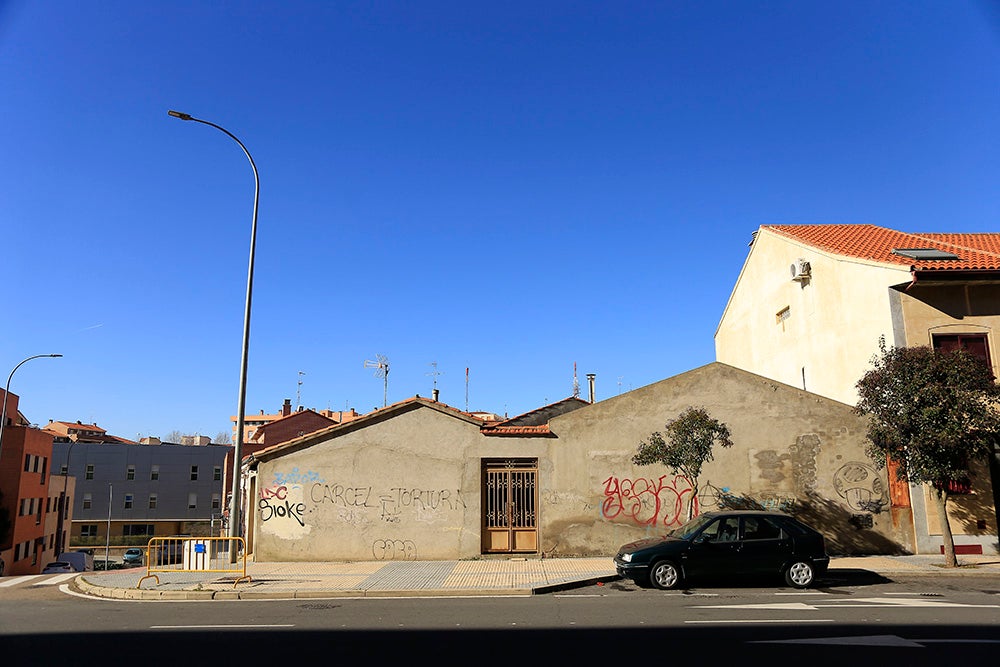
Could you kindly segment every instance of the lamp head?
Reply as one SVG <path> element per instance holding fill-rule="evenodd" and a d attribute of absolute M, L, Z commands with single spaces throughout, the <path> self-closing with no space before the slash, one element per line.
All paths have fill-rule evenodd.
<path fill-rule="evenodd" d="M 168 110 L 168 115 L 185 121 L 192 120 L 192 116 L 189 114 L 172 110 Z"/>

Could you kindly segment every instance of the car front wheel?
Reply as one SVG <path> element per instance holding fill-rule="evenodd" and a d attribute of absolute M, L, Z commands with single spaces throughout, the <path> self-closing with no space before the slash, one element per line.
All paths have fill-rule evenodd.
<path fill-rule="evenodd" d="M 674 588 L 678 586 L 681 580 L 681 574 L 679 569 L 675 563 L 667 560 L 662 560 L 654 564 L 650 571 L 650 582 L 654 587 L 662 590 L 666 590 Z"/>
<path fill-rule="evenodd" d="M 808 587 L 813 584 L 815 576 L 814 568 L 810 563 L 803 561 L 795 561 L 785 570 L 785 579 L 787 584 L 795 588 L 803 589 Z"/>

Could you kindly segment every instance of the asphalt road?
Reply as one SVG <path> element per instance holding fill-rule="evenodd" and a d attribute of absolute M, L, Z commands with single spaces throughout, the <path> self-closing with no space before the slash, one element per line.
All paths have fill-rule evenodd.
<path fill-rule="evenodd" d="M 892 580 L 861 572 L 824 582 L 817 590 L 801 591 L 780 587 L 722 584 L 672 592 L 645 589 L 620 581 L 527 598 L 431 598 L 170 602 L 99 600 L 76 597 L 59 582 L 0 588 L 0 656 L 41 664 L 37 657 L 57 655 L 73 665 L 133 661 L 141 665 L 200 663 L 206 660 L 247 660 L 256 665 L 280 662 L 427 662 L 520 665 L 572 660 L 588 666 L 599 662 L 696 660 L 700 662 L 739 660 L 743 665 L 793 661 L 814 665 L 885 664 L 888 659 L 903 665 L 946 664 L 982 659 L 991 664 L 1000 650 L 1000 578 L 979 576 L 962 578 L 896 577 Z"/>

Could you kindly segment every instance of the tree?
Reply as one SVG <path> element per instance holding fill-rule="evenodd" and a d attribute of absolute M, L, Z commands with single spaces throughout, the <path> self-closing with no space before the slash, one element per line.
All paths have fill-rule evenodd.
<path fill-rule="evenodd" d="M 957 563 L 947 506 L 952 484 L 966 482 L 970 475 L 970 462 L 988 460 L 1000 438 L 1000 413 L 997 408 L 1000 390 L 987 363 L 963 350 L 944 352 L 925 347 L 886 348 L 884 338 L 879 343 L 880 352 L 872 360 L 872 367 L 856 384 L 859 400 L 855 408 L 857 414 L 869 416 L 867 454 L 878 468 L 884 467 L 889 460 L 899 463 L 897 477 L 918 484 L 930 484 L 941 521 L 946 566 L 955 567 Z"/>
<path fill-rule="evenodd" d="M 218 444 L 232 444 L 232 434 L 228 432 L 219 432 L 212 441 L 213 443 Z"/>
<path fill-rule="evenodd" d="M 692 519 L 694 503 L 699 494 L 698 482 L 703 464 L 713 460 L 713 446 L 731 447 L 733 443 L 727 426 L 711 417 L 704 408 L 689 407 L 675 419 L 668 422 L 665 427 L 666 436 L 657 431 L 652 433 L 647 440 L 641 442 L 631 462 L 641 466 L 659 463 L 669 467 L 675 473 L 684 474 L 693 488 L 688 501 L 687 519 Z"/>

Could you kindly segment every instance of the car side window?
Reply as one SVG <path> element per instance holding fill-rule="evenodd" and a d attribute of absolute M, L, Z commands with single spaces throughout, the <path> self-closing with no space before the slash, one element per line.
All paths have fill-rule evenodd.
<path fill-rule="evenodd" d="M 743 522 L 743 540 L 779 539 L 781 536 L 781 528 L 764 517 L 744 517 Z"/>
<path fill-rule="evenodd" d="M 718 541 L 721 521 L 721 519 L 716 519 L 706 526 L 699 536 L 701 541 L 710 542 Z"/>

